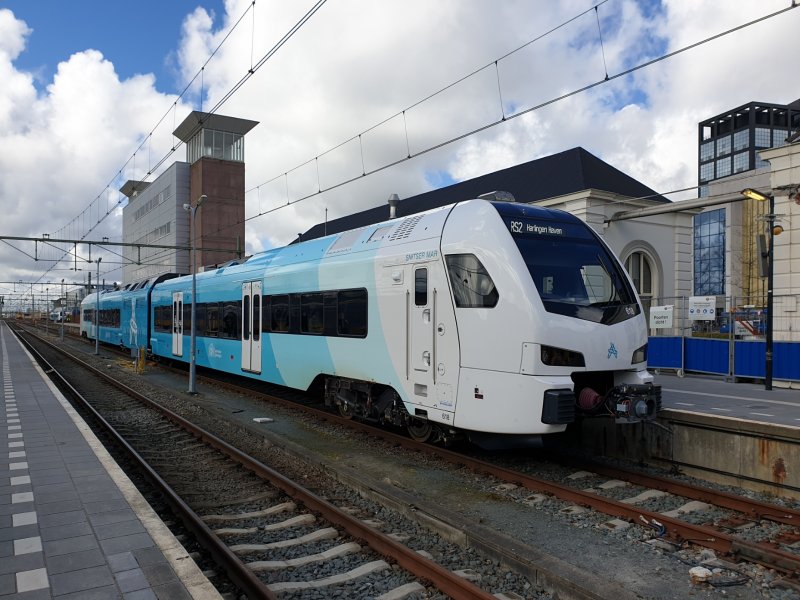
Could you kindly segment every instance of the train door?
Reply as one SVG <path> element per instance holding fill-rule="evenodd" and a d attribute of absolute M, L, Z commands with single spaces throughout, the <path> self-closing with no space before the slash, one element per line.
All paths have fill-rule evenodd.
<path fill-rule="evenodd" d="M 408 296 L 409 325 L 410 377 L 414 386 L 415 401 L 425 405 L 434 401 L 433 378 L 434 351 L 433 344 L 434 294 L 431 290 L 429 280 L 429 268 L 425 266 L 414 268 L 413 289 Z"/>
<path fill-rule="evenodd" d="M 243 282 L 242 289 L 242 370 L 255 373 L 261 373 L 261 299 L 262 283 L 259 281 Z"/>
<path fill-rule="evenodd" d="M 183 356 L 183 292 L 173 292 L 172 315 L 172 353 L 176 356 Z"/>

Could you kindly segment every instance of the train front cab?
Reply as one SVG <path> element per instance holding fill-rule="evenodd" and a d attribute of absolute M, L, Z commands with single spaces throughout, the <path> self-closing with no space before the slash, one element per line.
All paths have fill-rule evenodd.
<path fill-rule="evenodd" d="M 599 238 L 583 223 L 570 214 L 528 205 L 471 201 L 458 204 L 449 216 L 442 238 L 442 250 L 454 295 L 461 356 L 455 425 L 462 429 L 513 436 L 540 435 L 560 432 L 578 416 L 600 415 L 621 420 L 653 419 L 660 405 L 660 393 L 646 370 L 646 326 L 641 308 L 623 268 Z M 558 290 L 567 283 L 575 285 L 575 290 Z"/>

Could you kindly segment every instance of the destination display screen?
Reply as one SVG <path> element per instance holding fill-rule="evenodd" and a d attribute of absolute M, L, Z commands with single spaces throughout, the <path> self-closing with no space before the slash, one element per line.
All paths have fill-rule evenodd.
<path fill-rule="evenodd" d="M 504 217 L 504 220 L 511 234 L 515 236 L 546 237 L 569 237 L 581 239 L 590 239 L 592 235 L 583 224 L 558 222 L 539 219 L 525 219 Z"/>

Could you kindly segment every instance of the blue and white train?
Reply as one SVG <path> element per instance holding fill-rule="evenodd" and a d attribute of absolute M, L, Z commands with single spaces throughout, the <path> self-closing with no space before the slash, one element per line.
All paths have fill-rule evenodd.
<path fill-rule="evenodd" d="M 244 262 L 199 273 L 196 278 L 196 365 L 302 390 L 323 389 L 326 403 L 337 406 L 342 414 L 406 427 L 415 440 L 449 440 L 463 435 L 477 442 L 540 440 L 542 435 L 560 432 L 579 417 L 604 416 L 624 423 L 655 419 L 660 406 L 660 390 L 646 369 L 647 331 L 642 307 L 626 272 L 603 241 L 583 222 L 566 212 L 531 205 L 475 199 L 254 255 Z M 165 276 L 100 295 L 100 341 L 145 348 L 156 357 L 189 362 L 191 320 L 191 276 Z M 93 339 L 98 330 L 92 317 L 98 297 L 92 294 L 83 301 L 82 332 Z"/>

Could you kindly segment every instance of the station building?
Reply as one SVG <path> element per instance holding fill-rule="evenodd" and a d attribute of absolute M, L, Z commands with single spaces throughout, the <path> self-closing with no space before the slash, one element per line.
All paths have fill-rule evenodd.
<path fill-rule="evenodd" d="M 646 186 L 583 149 L 578 147 L 401 200 L 396 207 L 396 216 L 402 217 L 498 190 L 511 193 L 517 201 L 570 212 L 587 223 L 600 235 L 623 262 L 631 276 L 647 310 L 653 297 L 691 295 L 692 277 L 692 215 L 700 211 L 664 212 L 631 220 L 615 222 L 615 215 L 637 210 L 669 207 L 672 203 Z M 389 208 L 384 205 L 311 227 L 299 237 L 304 241 L 372 224 L 389 219 Z"/>
<path fill-rule="evenodd" d="M 698 191 L 700 197 L 719 201 L 733 197 L 736 201 L 706 209 L 695 218 L 694 237 L 694 294 L 706 296 L 713 295 L 730 298 L 729 304 L 759 304 L 766 296 L 766 281 L 763 275 L 763 237 L 759 247 L 759 238 L 764 234 L 768 209 L 767 202 L 742 201 L 741 191 L 747 188 L 771 190 L 771 166 L 763 154 L 764 150 L 786 146 L 792 132 L 800 130 L 800 99 L 785 105 L 760 102 L 751 102 L 706 119 L 698 124 Z M 787 237 L 776 237 L 776 250 L 787 241 Z"/>
<path fill-rule="evenodd" d="M 142 244 L 141 248 L 124 246 L 123 282 L 128 283 L 144 280 L 167 272 L 190 273 L 191 213 L 185 206 L 195 207 L 201 198 L 203 207 L 195 212 L 195 230 L 198 265 L 218 264 L 242 258 L 244 253 L 245 175 L 245 154 L 244 137 L 258 122 L 244 119 L 192 111 L 173 133 L 186 144 L 186 161 L 174 163 L 152 182 L 128 180 L 120 190 L 129 200 L 123 211 L 123 242 L 130 244 Z M 146 245 L 169 246 L 173 248 L 153 248 Z"/>
<path fill-rule="evenodd" d="M 769 245 L 768 203 L 743 198 L 741 191 L 750 188 L 774 195 L 777 231 L 782 232 L 774 236 L 774 340 L 800 341 L 797 300 L 800 295 L 800 271 L 797 260 L 800 243 L 797 227 L 797 186 L 800 174 L 796 168 L 799 152 L 796 132 L 800 131 L 800 99 L 785 105 L 752 101 L 698 123 L 698 189 L 700 197 L 713 204 L 694 218 L 693 291 L 695 295 L 716 296 L 720 307 L 730 314 L 760 311 L 767 305 L 767 276 Z"/>

